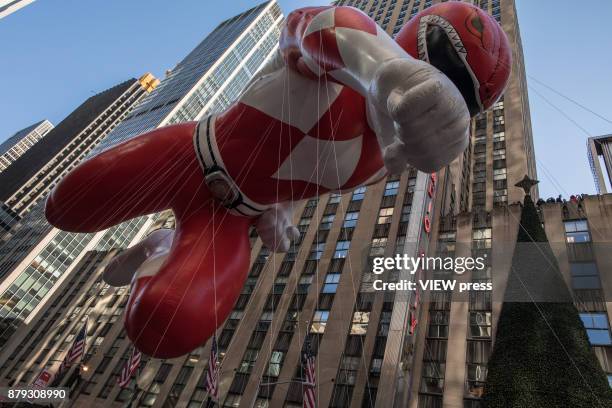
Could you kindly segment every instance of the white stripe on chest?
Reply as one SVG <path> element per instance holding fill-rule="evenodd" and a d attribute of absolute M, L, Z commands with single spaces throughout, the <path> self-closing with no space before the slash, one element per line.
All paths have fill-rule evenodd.
<path fill-rule="evenodd" d="M 362 135 L 348 140 L 336 141 L 322 140 L 306 135 L 297 145 L 272 177 L 281 180 L 299 180 L 317 184 L 322 187 L 332 190 L 340 189 L 352 176 L 360 160 L 362 145 Z"/>
<path fill-rule="evenodd" d="M 295 127 L 305 133 L 311 130 L 334 102 L 343 89 L 342 85 L 323 79 L 319 81 L 306 78 L 288 68 L 284 67 L 255 81 L 240 98 L 240 102 L 262 112 L 271 117 Z"/>

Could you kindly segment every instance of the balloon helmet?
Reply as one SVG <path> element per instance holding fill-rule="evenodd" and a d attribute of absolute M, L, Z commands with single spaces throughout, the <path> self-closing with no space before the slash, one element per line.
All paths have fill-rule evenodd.
<path fill-rule="evenodd" d="M 438 4 L 423 10 L 405 24 L 395 38 L 398 44 L 414 57 L 430 63 L 449 77 L 461 92 L 472 116 L 484 111 L 492 106 L 500 97 L 504 91 L 509 78 L 512 61 L 510 44 L 502 28 L 492 17 L 479 8 L 465 2 L 453 1 Z"/>

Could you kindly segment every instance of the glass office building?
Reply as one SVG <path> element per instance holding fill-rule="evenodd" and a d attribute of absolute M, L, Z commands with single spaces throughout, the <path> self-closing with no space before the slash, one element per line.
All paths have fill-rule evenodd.
<path fill-rule="evenodd" d="M 174 68 L 153 92 L 149 95 L 94 149 L 94 153 L 146 131 L 166 124 L 198 119 L 207 113 L 227 107 L 236 97 L 263 63 L 276 52 L 283 17 L 276 1 L 268 1 L 223 22 Z M 15 329 L 24 322 L 28 324 L 54 290 L 71 272 L 87 251 L 124 247 L 139 240 L 153 221 L 154 216 L 138 218 L 96 234 L 77 234 L 64 232 L 50 227 L 45 221 L 41 204 L 31 211 L 18 234 L 0 250 L 0 275 L 5 277 L 0 284 L 0 347 L 10 347 L 19 343 L 19 339 L 11 339 Z"/>
<path fill-rule="evenodd" d="M 52 123 L 45 119 L 27 127 L 17 132 L 5 140 L 0 146 L 0 173 L 4 170 L 12 163 L 25 153 L 30 148 L 47 134 L 53 127 Z"/>
<path fill-rule="evenodd" d="M 223 22 L 175 67 L 171 70 L 162 82 L 105 140 L 97 150 L 101 150 L 142 133 L 160 126 L 194 120 L 200 118 L 208 113 L 222 110 L 235 100 L 249 80 L 276 48 L 279 38 L 282 19 L 280 8 L 275 2 L 267 2 Z"/>
<path fill-rule="evenodd" d="M 147 93 L 143 80 L 133 78 L 89 98 L 10 166 L 0 177 L 2 193 L 11 194 L 11 199 L 3 205 L 5 215 L 13 214 L 14 223 L 2 223 L 5 231 L 0 248 L 0 343 L 4 344 L 19 324 L 26 320 L 55 284 L 70 267 L 72 261 L 78 258 L 79 251 L 88 246 L 91 240 L 89 235 L 60 232 L 47 223 L 44 214 L 44 198 L 57 181 L 87 155 L 96 144 L 116 126 Z M 109 245 L 107 239 L 100 245 Z M 25 212 L 19 213 L 18 208 Z"/>

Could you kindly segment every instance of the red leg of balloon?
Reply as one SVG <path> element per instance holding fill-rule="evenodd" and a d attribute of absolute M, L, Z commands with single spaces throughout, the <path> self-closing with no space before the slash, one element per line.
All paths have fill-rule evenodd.
<path fill-rule="evenodd" d="M 172 248 L 166 262 L 154 276 L 141 276 L 134 281 L 126 315 L 125 323 L 128 335 L 138 349 L 149 355 L 159 358 L 171 358 L 186 354 L 202 344 L 213 335 L 218 325 L 224 321 L 230 312 L 241 290 L 248 271 L 250 248 L 247 231 L 251 221 L 247 218 L 233 216 L 215 202 L 208 202 L 203 206 L 199 203 L 177 214 L 178 222 Z"/>
<path fill-rule="evenodd" d="M 195 156 L 192 139 L 196 124 L 193 122 L 157 129 L 129 140 L 97 155 L 80 164 L 61 180 L 48 197 L 46 205 L 46 216 L 50 223 L 62 230 L 76 232 L 91 232 L 101 230 L 135 217 L 160 211 L 178 206 L 184 206 L 187 201 L 198 201 L 202 203 L 210 197 L 204 185 L 203 174 Z"/>

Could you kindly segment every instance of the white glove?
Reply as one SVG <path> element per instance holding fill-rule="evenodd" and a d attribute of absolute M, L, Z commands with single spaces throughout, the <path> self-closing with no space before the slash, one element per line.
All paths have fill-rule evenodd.
<path fill-rule="evenodd" d="M 299 231 L 292 223 L 292 211 L 290 202 L 286 202 L 277 204 L 265 211 L 257 220 L 255 226 L 257 232 L 266 247 L 275 252 L 284 252 L 288 251 L 291 242 L 299 237 Z"/>
<path fill-rule="evenodd" d="M 166 258 L 171 248 L 175 231 L 171 229 L 160 229 L 153 232 L 143 240 L 131 247 L 112 259 L 106 267 L 103 273 L 103 280 L 111 286 L 118 287 L 129 285 L 134 278 L 145 276 L 153 276 L 158 272 Z"/>
<path fill-rule="evenodd" d="M 393 173 L 402 172 L 408 163 L 425 172 L 433 172 L 452 162 L 468 146 L 470 117 L 467 106 L 460 92 L 451 80 L 430 64 L 416 59 L 399 58 L 384 62 L 376 72 L 368 93 L 368 109 L 370 117 L 378 131 L 382 133 L 379 137 L 383 146 L 383 155 L 386 168 Z"/>

